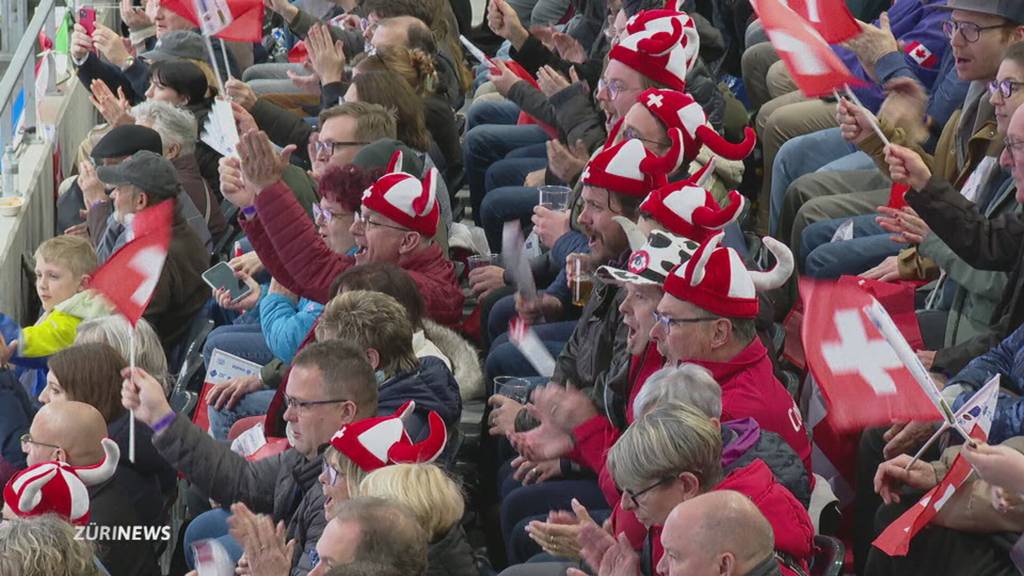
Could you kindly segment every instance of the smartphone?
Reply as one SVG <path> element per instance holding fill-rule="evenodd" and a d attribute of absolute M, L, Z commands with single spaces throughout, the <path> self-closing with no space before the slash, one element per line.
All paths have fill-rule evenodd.
<path fill-rule="evenodd" d="M 251 287 L 240 279 L 235 276 L 234 271 L 226 262 L 219 262 L 203 273 L 202 278 L 212 289 L 223 289 L 228 291 L 232 301 L 236 301 L 248 295 L 251 291 Z"/>
<path fill-rule="evenodd" d="M 78 22 L 85 30 L 88 35 L 91 37 L 95 29 L 96 15 L 96 10 L 91 7 L 81 7 L 78 12 Z"/>

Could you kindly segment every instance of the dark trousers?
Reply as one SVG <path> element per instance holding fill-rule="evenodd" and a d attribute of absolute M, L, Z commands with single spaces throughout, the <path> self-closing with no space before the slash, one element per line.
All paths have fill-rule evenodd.
<path fill-rule="evenodd" d="M 907 555 L 903 557 L 890 557 L 877 548 L 871 547 L 863 575 L 868 576 L 929 575 L 1009 576 L 1018 574 L 1009 557 L 1009 552 L 1018 535 L 1005 533 L 987 534 L 971 533 L 930 525 L 916 535 L 912 541 Z M 876 515 L 876 533 L 880 533 L 893 521 L 917 502 L 921 494 L 903 498 L 901 503 L 881 506 Z"/>

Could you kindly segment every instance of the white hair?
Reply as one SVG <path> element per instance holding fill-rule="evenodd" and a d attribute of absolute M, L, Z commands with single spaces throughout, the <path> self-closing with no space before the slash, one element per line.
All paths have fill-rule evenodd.
<path fill-rule="evenodd" d="M 172 105 L 166 102 L 154 100 L 146 100 L 132 108 L 132 115 L 136 120 L 151 125 L 152 129 L 159 133 L 165 150 L 173 144 L 179 144 L 181 155 L 193 154 L 198 136 L 198 125 L 195 116 L 187 110 Z"/>
<path fill-rule="evenodd" d="M 106 343 L 118 351 L 125 360 L 129 359 L 131 333 L 132 329 L 128 321 L 120 313 L 91 319 L 82 322 L 78 325 L 75 344 L 92 343 Z M 135 347 L 137 365 L 149 373 L 163 385 L 165 394 L 169 392 L 170 384 L 167 360 L 159 338 L 152 326 L 144 319 L 140 319 L 133 330 L 136 336 Z"/>
<path fill-rule="evenodd" d="M 636 418 L 658 406 L 674 401 L 689 405 L 703 413 L 709 418 L 720 418 L 722 411 L 721 389 L 708 370 L 695 364 L 684 363 L 674 367 L 665 367 L 653 373 L 646 381 L 634 400 L 633 411 Z"/>

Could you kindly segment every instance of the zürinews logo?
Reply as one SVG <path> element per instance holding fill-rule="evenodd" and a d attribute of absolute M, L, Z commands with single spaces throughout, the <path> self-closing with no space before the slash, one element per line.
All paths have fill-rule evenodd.
<path fill-rule="evenodd" d="M 171 541 L 171 526 L 147 526 L 135 525 L 113 526 L 90 524 L 88 526 L 75 526 L 75 539 L 80 540 L 106 542 L 113 541 Z"/>

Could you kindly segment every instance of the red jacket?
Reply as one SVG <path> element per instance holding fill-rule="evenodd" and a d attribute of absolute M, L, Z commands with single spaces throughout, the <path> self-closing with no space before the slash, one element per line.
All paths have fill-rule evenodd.
<path fill-rule="evenodd" d="M 808 564 L 814 549 L 813 541 L 815 530 L 807 511 L 795 497 L 782 485 L 778 483 L 768 466 L 762 460 L 754 460 L 751 464 L 733 471 L 714 490 L 734 490 L 749 497 L 771 524 L 774 534 L 776 551 L 783 553 L 798 563 L 804 573 L 808 573 Z M 781 570 L 784 575 L 795 574 L 780 563 Z"/>
<path fill-rule="evenodd" d="M 722 389 L 722 421 L 738 420 L 749 417 L 756 419 L 761 428 L 779 434 L 801 458 L 809 474 L 811 473 L 811 448 L 809 438 L 799 410 L 792 397 L 775 376 L 772 363 L 760 339 L 755 337 L 747 347 L 728 362 L 691 362 L 709 370 Z"/>
<path fill-rule="evenodd" d="M 285 287 L 299 296 L 325 304 L 331 299 L 330 287 L 337 276 L 355 264 L 354 257 L 333 253 L 317 233 L 314 225 L 284 181 L 279 181 L 262 191 L 256 198 L 257 217 L 240 219 L 242 227 L 271 275 Z M 437 245 L 431 245 L 413 254 L 402 256 L 396 264 L 408 272 L 416 284 L 423 298 L 427 315 L 432 319 L 444 325 L 455 325 L 462 320 L 463 296 L 454 273 L 454 267 Z"/>

